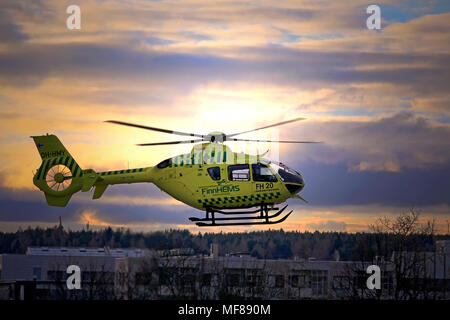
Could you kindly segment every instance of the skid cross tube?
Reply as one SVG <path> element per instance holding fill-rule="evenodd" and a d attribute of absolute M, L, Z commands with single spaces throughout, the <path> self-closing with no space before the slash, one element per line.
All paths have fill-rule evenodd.
<path fill-rule="evenodd" d="M 282 222 L 292 213 L 292 210 L 280 219 L 274 221 L 270 219 L 280 216 L 287 207 L 287 204 L 280 210 L 277 208 L 268 208 L 266 204 L 261 204 L 259 209 L 255 210 L 245 211 L 240 211 L 235 213 L 231 212 L 226 212 L 219 210 L 215 210 L 212 208 L 206 208 L 205 218 L 190 217 L 189 220 L 196 222 L 196 225 L 201 227 L 204 226 L 226 226 L 249 225 L 253 225 L 274 224 Z M 244 214 L 259 213 L 259 215 L 255 215 L 228 217 L 220 217 L 216 218 L 214 213 L 218 213 L 228 215 L 236 214 L 240 215 Z M 275 214 L 269 215 L 270 210 L 278 210 Z M 245 221 L 241 222 L 241 220 L 254 220 L 256 219 L 261 221 Z M 220 221 L 227 221 L 224 223 L 220 223 Z"/>

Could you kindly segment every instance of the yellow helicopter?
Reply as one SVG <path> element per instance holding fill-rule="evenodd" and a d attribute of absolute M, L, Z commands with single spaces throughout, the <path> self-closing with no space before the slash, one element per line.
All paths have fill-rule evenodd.
<path fill-rule="evenodd" d="M 298 198 L 306 202 L 298 193 L 303 189 L 305 182 L 300 173 L 279 162 L 272 161 L 263 158 L 264 154 L 253 155 L 233 152 L 224 142 L 233 141 L 291 143 L 320 143 L 315 141 L 280 141 L 241 139 L 233 137 L 243 134 L 303 120 L 306 118 L 297 118 L 250 130 L 227 135 L 222 132 L 214 132 L 204 135 L 170 130 L 113 120 L 105 121 L 110 123 L 194 138 L 190 140 L 138 144 L 138 146 L 151 146 L 196 143 L 190 152 L 167 159 L 152 167 L 97 172 L 92 169 L 82 169 L 55 135 L 32 136 L 42 160 L 41 164 L 34 175 L 33 182 L 45 195 L 48 205 L 65 207 L 73 194 L 79 191 L 86 192 L 94 188 L 93 199 L 99 199 L 109 185 L 145 182 L 153 183 L 160 189 L 176 199 L 192 207 L 206 212 L 205 218 L 189 217 L 198 226 L 217 226 L 273 224 L 283 222 L 291 214 L 292 210 L 277 220 L 273 220 L 283 213 L 287 205 L 280 209 L 274 206 L 283 203 L 289 198 Z M 272 215 L 269 211 L 276 211 Z M 222 214 L 218 218 L 215 214 Z"/>

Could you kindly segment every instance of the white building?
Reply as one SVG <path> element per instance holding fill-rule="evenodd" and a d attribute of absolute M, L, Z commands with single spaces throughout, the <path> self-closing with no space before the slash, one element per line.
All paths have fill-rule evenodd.
<path fill-rule="evenodd" d="M 425 298 L 448 299 L 450 289 L 450 241 L 436 241 L 436 248 L 435 252 L 403 253 L 394 253 L 390 262 L 379 259 L 374 262 L 324 261 L 313 259 L 289 259 L 267 260 L 254 258 L 244 253 L 219 257 L 219 249 L 217 245 L 212 245 L 210 255 L 194 255 L 193 250 L 187 249 L 177 249 L 166 251 L 159 251 L 135 249 L 84 248 L 29 248 L 25 254 L 0 254 L 0 298 L 24 298 L 23 289 L 16 284 L 35 285 L 32 298 L 53 299 L 153 299 L 178 298 L 215 299 L 242 298 L 247 299 L 339 299 L 375 297 L 385 299 L 396 297 L 399 288 L 416 298 Z M 67 266 L 75 264 L 80 267 L 82 278 L 82 290 L 68 291 L 65 283 Z M 377 264 L 381 269 L 381 290 L 369 290 L 366 285 L 366 280 L 370 275 L 366 273 L 367 266 Z"/>

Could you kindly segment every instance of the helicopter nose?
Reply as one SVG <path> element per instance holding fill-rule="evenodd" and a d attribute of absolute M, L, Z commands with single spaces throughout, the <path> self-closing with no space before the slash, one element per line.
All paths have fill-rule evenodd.
<path fill-rule="evenodd" d="M 294 195 L 298 193 L 304 188 L 305 182 L 302 176 L 299 172 L 295 171 L 295 172 L 297 175 L 297 176 L 294 183 L 291 183 L 294 181 L 285 184 L 286 187 L 291 194 Z"/>
<path fill-rule="evenodd" d="M 299 184 L 301 183 L 296 184 L 292 183 L 285 183 L 285 186 L 289 192 L 293 195 L 299 193 L 304 187 L 304 181 L 303 183 Z"/>

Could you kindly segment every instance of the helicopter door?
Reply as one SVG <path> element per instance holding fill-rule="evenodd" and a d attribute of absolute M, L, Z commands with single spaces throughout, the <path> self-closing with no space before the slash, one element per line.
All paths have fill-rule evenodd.
<path fill-rule="evenodd" d="M 251 165 L 252 169 L 252 177 L 253 175 L 252 188 L 253 192 L 263 194 L 265 193 L 268 194 L 279 191 L 279 184 L 276 182 L 278 181 L 276 177 L 270 168 L 264 164 L 260 163 L 254 163 Z"/>
<path fill-rule="evenodd" d="M 228 165 L 228 178 L 231 188 L 232 192 L 230 192 L 230 196 L 234 198 L 236 196 L 240 196 L 239 198 L 245 195 L 250 195 L 252 191 L 251 183 L 250 178 L 250 169 L 249 164 L 238 164 L 234 165 Z M 235 206 L 238 206 L 242 203 L 236 203 Z"/>

